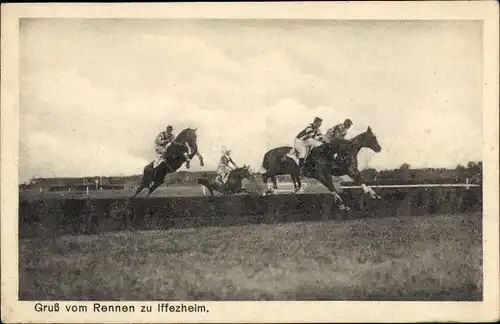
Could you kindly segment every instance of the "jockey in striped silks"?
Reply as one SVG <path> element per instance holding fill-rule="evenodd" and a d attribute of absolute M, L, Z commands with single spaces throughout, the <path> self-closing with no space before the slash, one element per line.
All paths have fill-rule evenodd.
<path fill-rule="evenodd" d="M 309 152 L 311 148 L 319 146 L 323 144 L 322 135 L 319 128 L 322 123 L 322 118 L 316 117 L 313 122 L 300 132 L 298 134 L 295 139 L 294 143 L 294 147 L 298 154 L 300 168 L 303 169 L 304 161 Z"/>

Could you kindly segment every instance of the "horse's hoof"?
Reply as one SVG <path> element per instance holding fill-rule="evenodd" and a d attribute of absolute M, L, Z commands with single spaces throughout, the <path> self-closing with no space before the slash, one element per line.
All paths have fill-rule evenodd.
<path fill-rule="evenodd" d="M 339 208 L 341 211 L 345 211 L 348 212 L 352 210 L 347 206 L 343 204 L 339 206 Z"/>

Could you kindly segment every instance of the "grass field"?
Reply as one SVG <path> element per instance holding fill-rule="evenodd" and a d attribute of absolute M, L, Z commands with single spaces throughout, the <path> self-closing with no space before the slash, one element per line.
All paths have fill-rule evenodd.
<path fill-rule="evenodd" d="M 471 214 L 419 217 L 377 218 L 343 221 L 270 225 L 252 225 L 236 227 L 113 233 L 91 236 L 60 237 L 52 240 L 34 239 L 20 240 L 20 300 L 293 300 L 482 300 L 482 258 L 481 213 Z"/>

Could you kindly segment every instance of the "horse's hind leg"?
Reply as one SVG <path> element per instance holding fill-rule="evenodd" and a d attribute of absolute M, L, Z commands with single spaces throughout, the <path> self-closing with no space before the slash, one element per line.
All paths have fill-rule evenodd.
<path fill-rule="evenodd" d="M 147 187 L 144 183 L 144 182 L 141 181 L 140 185 L 139 186 L 134 194 L 131 198 L 135 198 L 141 191 Z"/>
<path fill-rule="evenodd" d="M 276 193 L 274 192 L 278 189 L 276 176 L 275 175 L 271 175 L 270 177 L 272 181 L 272 188 L 269 188 L 268 192 L 271 193 Z"/>
<path fill-rule="evenodd" d="M 155 181 L 149 188 L 148 192 L 146 196 L 146 198 L 150 196 L 163 182 L 159 182 Z"/>
<path fill-rule="evenodd" d="M 294 192 L 298 192 L 299 191 L 302 189 L 302 185 L 299 174 L 293 174 L 292 177 L 293 182 L 294 186 Z"/>
<path fill-rule="evenodd" d="M 266 172 L 262 174 L 262 178 L 266 191 L 268 188 L 268 181 L 269 177 L 268 172 L 267 170 Z"/>
<path fill-rule="evenodd" d="M 144 168 L 143 175 L 140 182 L 139 186 L 136 191 L 134 195 L 130 198 L 135 198 L 142 190 L 148 187 L 152 180 L 153 172 L 153 171 L 150 167 L 150 165 L 149 165 Z"/>

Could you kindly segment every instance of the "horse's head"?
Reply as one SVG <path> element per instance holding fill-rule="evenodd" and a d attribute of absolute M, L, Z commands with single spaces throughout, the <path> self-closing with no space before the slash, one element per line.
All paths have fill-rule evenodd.
<path fill-rule="evenodd" d="M 182 143 L 187 142 L 191 148 L 193 148 L 196 153 L 198 151 L 197 142 L 197 133 L 196 135 L 197 128 L 191 129 L 193 128 L 186 128 L 177 136 L 176 141 Z"/>
<path fill-rule="evenodd" d="M 362 134 L 361 138 L 362 142 L 362 146 L 368 148 L 372 149 L 374 152 L 378 153 L 381 151 L 381 147 L 378 141 L 376 136 L 373 132 L 371 128 L 372 127 L 368 127 L 367 131 Z"/>
<path fill-rule="evenodd" d="M 236 169 L 232 172 L 236 172 L 243 178 L 250 179 L 254 179 L 254 176 L 252 172 L 250 171 L 249 166 L 243 165 L 245 166 Z"/>

